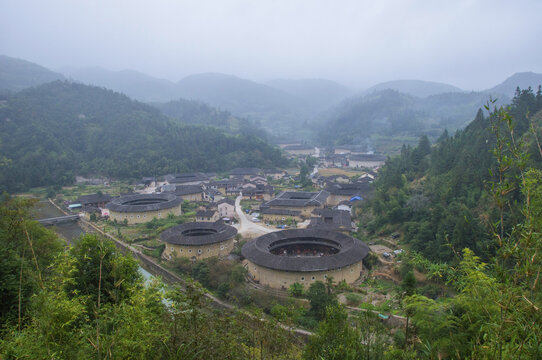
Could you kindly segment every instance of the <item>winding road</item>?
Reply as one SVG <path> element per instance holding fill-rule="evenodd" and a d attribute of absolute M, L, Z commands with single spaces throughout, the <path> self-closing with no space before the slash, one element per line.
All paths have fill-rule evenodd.
<path fill-rule="evenodd" d="M 240 203 L 242 196 L 240 195 L 236 198 L 235 205 L 235 210 L 239 220 L 238 234 L 239 233 L 245 237 L 254 237 L 262 235 L 268 233 L 275 231 L 268 228 L 260 225 L 251 221 L 247 215 L 243 212 Z"/>

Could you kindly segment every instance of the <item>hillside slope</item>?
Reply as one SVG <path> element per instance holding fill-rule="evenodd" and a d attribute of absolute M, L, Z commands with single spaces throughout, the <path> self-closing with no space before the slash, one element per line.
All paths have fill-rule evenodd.
<path fill-rule="evenodd" d="M 395 80 L 377 84 L 366 90 L 365 93 L 368 94 L 384 90 L 392 90 L 418 97 L 425 97 L 442 93 L 463 92 L 463 90 L 455 86 L 443 83 L 418 80 Z"/>
<path fill-rule="evenodd" d="M 63 75 L 54 72 L 46 68 L 31 62 L 20 59 L 9 57 L 4 55 L 0 55 L 0 91 L 11 91 L 15 92 L 30 87 L 39 85 L 48 82 L 64 78 Z"/>
<path fill-rule="evenodd" d="M 36 186 L 70 183 L 76 174 L 99 174 L 120 178 L 129 178 L 183 171 L 223 171 L 234 167 L 271 166 L 283 165 L 285 160 L 281 156 L 279 150 L 252 136 L 232 136 L 213 128 L 175 124 L 153 107 L 132 100 L 124 95 L 100 88 L 67 82 L 56 81 L 3 98 L 0 108 L 0 152 L 3 156 L 0 162 L 0 190 L 16 191 Z"/>
<path fill-rule="evenodd" d="M 539 74 L 531 72 L 523 72 L 519 73 L 516 73 L 511 76 L 501 83 L 492 88 L 484 91 L 486 92 L 497 93 L 501 93 L 505 94 L 510 97 L 514 96 L 517 88 L 526 89 L 530 86 L 535 92 L 538 88 L 538 86 L 542 85 L 542 74 Z"/>

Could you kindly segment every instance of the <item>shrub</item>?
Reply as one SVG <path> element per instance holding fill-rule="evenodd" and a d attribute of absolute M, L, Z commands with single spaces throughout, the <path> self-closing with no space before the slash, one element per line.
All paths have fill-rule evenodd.
<path fill-rule="evenodd" d="M 362 299 L 363 298 L 359 295 L 355 293 L 349 293 L 347 294 L 346 295 L 346 299 L 347 305 L 352 306 L 357 306 L 361 303 Z"/>

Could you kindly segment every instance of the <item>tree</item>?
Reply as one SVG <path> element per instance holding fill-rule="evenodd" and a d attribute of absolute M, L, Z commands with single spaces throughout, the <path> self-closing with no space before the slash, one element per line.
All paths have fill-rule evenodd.
<path fill-rule="evenodd" d="M 95 306 L 99 307 L 104 304 L 111 303 L 117 304 L 128 298 L 141 287 L 141 278 L 136 260 L 129 256 L 124 256 L 111 241 L 94 234 L 87 234 L 82 236 L 70 251 L 70 255 L 74 258 L 73 269 L 69 269 L 65 276 L 73 280 L 66 283 L 66 292 L 72 296 L 84 296 L 88 299 L 87 304 L 90 312 Z"/>
<path fill-rule="evenodd" d="M 326 312 L 326 308 L 337 303 L 336 297 L 332 294 L 330 294 L 326 291 L 326 287 L 322 281 L 317 281 L 312 283 L 306 293 L 306 297 L 310 302 L 311 307 L 309 312 L 311 316 L 315 317 L 316 319 L 320 320 L 324 319 Z"/>

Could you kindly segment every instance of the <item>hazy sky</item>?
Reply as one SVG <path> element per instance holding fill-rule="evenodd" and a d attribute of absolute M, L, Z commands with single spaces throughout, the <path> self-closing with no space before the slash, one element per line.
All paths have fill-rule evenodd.
<path fill-rule="evenodd" d="M 497 84 L 515 72 L 524 71 L 542 72 L 542 1 L 538 0 L 451 0 L 359 0 L 355 1 L 339 0 L 251 0 L 182 1 L 178 0 L 36 0 L 0 0 L 0 54 L 26 59 L 54 69 L 69 65 L 78 67 L 99 66 L 114 70 L 131 69 L 176 81 L 189 74 L 205 72 L 223 72 L 259 81 L 275 78 L 329 78 L 360 89 L 382 81 L 398 79 L 416 79 L 446 82 L 467 89 L 483 89 Z"/>

